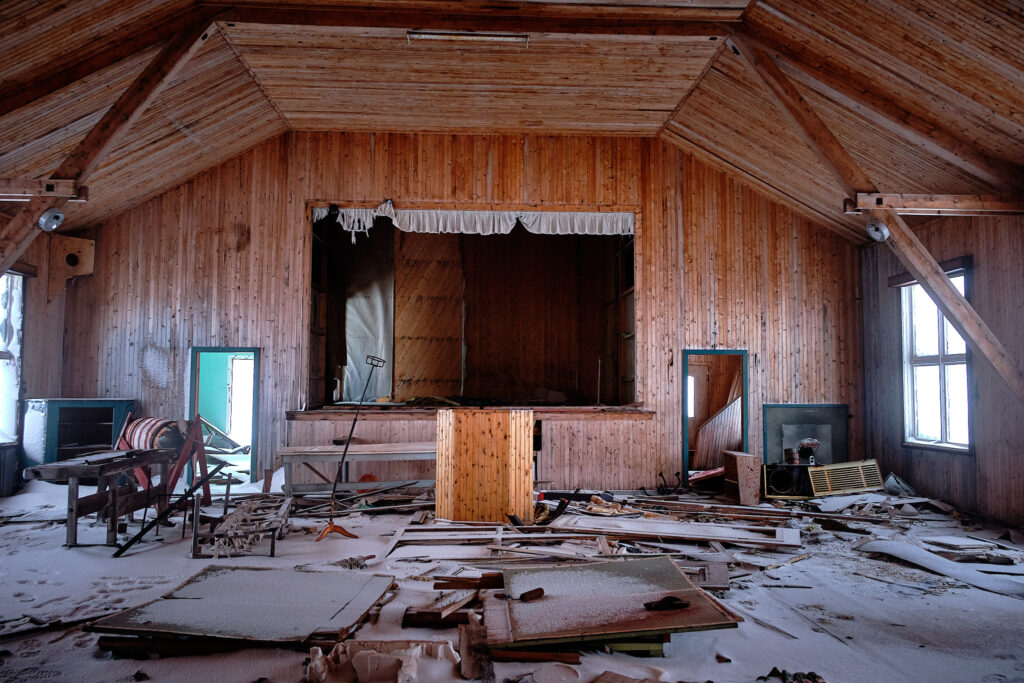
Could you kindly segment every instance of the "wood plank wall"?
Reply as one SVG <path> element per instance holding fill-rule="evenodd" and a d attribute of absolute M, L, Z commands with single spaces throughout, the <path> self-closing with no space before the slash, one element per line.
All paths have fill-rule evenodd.
<path fill-rule="evenodd" d="M 109 221 L 97 231 L 96 274 L 71 284 L 66 305 L 63 391 L 66 396 L 133 396 L 147 413 L 177 417 L 184 412 L 187 356 L 191 345 L 261 346 L 259 458 L 269 464 L 278 446 L 329 443 L 345 423 L 295 422 L 285 426 L 284 411 L 304 405 L 307 344 L 310 230 L 307 201 L 428 203 L 446 207 L 493 205 L 638 210 L 636 289 L 638 399 L 657 414 L 654 420 L 546 421 L 538 478 L 562 486 L 625 488 L 654 484 L 658 470 L 669 476 L 681 468 L 682 348 L 748 348 L 751 353 L 751 446 L 759 454 L 761 402 L 847 402 L 856 416 L 853 453 L 860 455 L 858 274 L 855 247 L 659 140 L 619 137 L 474 136 L 346 133 L 285 133 Z M 357 436 L 374 441 L 417 441 L 434 439 L 434 421 L 365 422 L 357 427 Z"/>
<path fill-rule="evenodd" d="M 52 300 L 48 302 L 48 288 L 49 236 L 41 236 L 34 240 L 20 260 L 37 267 L 37 275 L 25 279 L 24 323 L 22 381 L 22 397 L 59 397 L 61 393 L 61 358 L 63 350 L 63 321 L 66 295 L 63 291 Z"/>
<path fill-rule="evenodd" d="M 899 290 L 888 286 L 887 278 L 906 271 L 885 247 L 868 247 L 862 251 L 866 417 L 867 431 L 866 457 L 877 458 L 884 471 L 895 471 L 922 495 L 933 496 L 1007 524 L 1024 525 L 1024 467 L 1020 458 L 1024 448 L 1024 408 L 983 359 L 969 360 L 971 433 L 974 444 L 973 456 L 903 445 L 903 423 L 900 306 Z M 1024 271 L 1024 217 L 981 217 L 972 218 L 940 218 L 914 230 L 937 261 L 968 255 L 973 256 L 969 296 L 972 304 L 1014 358 L 1021 362 L 1024 356 L 1024 299 L 1018 294 Z"/>
<path fill-rule="evenodd" d="M 749 452 L 761 455 L 763 450 L 763 403 L 847 403 L 852 414 L 850 457 L 859 460 L 864 452 L 861 380 L 860 306 L 858 287 L 858 251 L 855 246 L 768 199 L 737 180 L 687 155 L 684 162 L 686 184 L 683 199 L 686 227 L 684 244 L 685 300 L 683 322 L 685 348 L 748 349 L 749 397 Z"/>

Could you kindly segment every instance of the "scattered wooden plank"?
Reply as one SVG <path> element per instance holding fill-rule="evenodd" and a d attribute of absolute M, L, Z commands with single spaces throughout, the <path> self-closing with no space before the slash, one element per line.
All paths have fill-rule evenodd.
<path fill-rule="evenodd" d="M 922 548 L 898 541 L 870 539 L 852 547 L 860 551 L 886 554 L 937 573 L 985 590 L 1017 598 L 1024 599 L 1024 583 L 1007 578 L 988 575 L 941 557 Z"/>
<path fill-rule="evenodd" d="M 713 541 L 754 545 L 762 547 L 789 547 L 796 548 L 801 546 L 799 530 L 782 527 L 768 527 L 731 525 L 639 519 L 584 518 L 563 516 L 555 520 L 549 527 L 598 534 L 616 538 L 642 538 L 673 539 L 708 542 Z"/>

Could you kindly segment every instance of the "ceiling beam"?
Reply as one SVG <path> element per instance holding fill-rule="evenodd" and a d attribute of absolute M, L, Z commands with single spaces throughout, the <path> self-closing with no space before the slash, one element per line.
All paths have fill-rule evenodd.
<path fill-rule="evenodd" d="M 872 182 L 830 131 L 811 106 L 763 49 L 743 36 L 733 35 L 728 38 L 736 53 L 745 64 L 748 70 L 773 96 L 776 103 L 784 114 L 794 123 L 795 130 L 826 167 L 830 169 L 847 197 L 853 197 L 858 192 L 874 192 L 875 188 Z"/>
<path fill-rule="evenodd" d="M 310 5 L 233 4 L 207 2 L 201 7 L 222 10 L 221 20 L 229 24 L 303 25 L 323 27 L 337 27 L 438 30 L 513 33 L 560 33 L 594 35 L 672 36 L 683 37 L 724 37 L 731 33 L 727 23 L 739 19 L 723 19 L 714 21 L 686 19 L 685 9 L 661 18 L 625 12 L 615 14 L 586 12 L 582 6 L 576 6 L 575 14 L 562 13 L 552 14 L 541 4 L 480 5 L 476 3 L 451 6 L 445 11 L 430 11 L 414 8 L 399 10 L 388 8 L 359 7 L 353 8 Z"/>
<path fill-rule="evenodd" d="M 872 215 L 887 226 L 890 235 L 885 242 L 919 283 L 929 294 L 943 314 L 972 347 L 985 358 L 1021 401 L 1024 401 L 1024 375 L 1014 359 L 946 275 L 941 267 L 899 215 L 891 208 L 872 209 Z"/>
<path fill-rule="evenodd" d="M 54 61 L 34 71 L 26 78 L 0 84 L 0 118 L 14 111 L 108 67 L 167 41 L 190 26 L 200 23 L 215 16 L 218 10 L 199 8 L 177 15 L 153 25 L 151 20 L 141 20 L 125 26 L 105 36 L 98 51 L 86 55 L 75 61 Z"/>
<path fill-rule="evenodd" d="M 67 179 L 78 185 L 83 184 L 120 137 L 142 113 L 163 87 L 211 35 L 212 23 L 206 20 L 191 26 L 170 41 L 123 93 L 52 175 L 58 179 Z M 61 209 L 69 201 L 67 197 L 45 196 L 33 196 L 0 231 L 0 273 L 5 272 L 27 248 L 38 233 L 37 221 L 44 212 L 52 208 Z"/>
<path fill-rule="evenodd" d="M 936 216 L 948 215 L 959 216 L 1024 215 L 1024 198 L 1005 196 L 970 195 L 908 194 L 857 193 L 856 197 L 845 201 L 844 211 L 848 214 L 857 214 L 879 208 L 893 209 L 898 215 L 913 215 Z"/>
<path fill-rule="evenodd" d="M 1020 400 L 1024 403 L 1024 373 L 999 340 L 962 294 L 954 287 L 939 264 L 925 248 L 902 218 L 891 207 L 872 208 L 870 215 L 888 228 L 888 237 L 883 241 L 914 276 L 951 323 L 977 353 L 986 360 Z M 750 70 L 766 87 L 773 96 L 778 107 L 790 120 L 852 198 L 859 193 L 878 193 L 877 189 L 779 68 L 764 51 L 741 37 L 729 37 L 732 43 Z"/>
<path fill-rule="evenodd" d="M 81 201 L 87 200 L 88 188 L 78 185 L 74 180 L 55 179 L 0 178 L 0 201 L 21 201 L 33 196 L 42 196 L 65 197 L 71 200 L 77 199 Z"/>

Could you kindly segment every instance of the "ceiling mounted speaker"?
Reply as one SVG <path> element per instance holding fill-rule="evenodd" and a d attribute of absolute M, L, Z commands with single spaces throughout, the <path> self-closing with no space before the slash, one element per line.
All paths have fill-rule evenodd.
<path fill-rule="evenodd" d="M 866 229 L 869 235 L 875 242 L 883 242 L 887 240 L 890 234 L 888 229 L 885 224 L 877 220 L 872 220 L 867 223 Z"/>
<path fill-rule="evenodd" d="M 58 228 L 63 222 L 65 217 L 63 213 L 60 209 L 54 207 L 46 210 L 40 217 L 38 221 L 39 227 L 46 232 L 52 232 Z"/>

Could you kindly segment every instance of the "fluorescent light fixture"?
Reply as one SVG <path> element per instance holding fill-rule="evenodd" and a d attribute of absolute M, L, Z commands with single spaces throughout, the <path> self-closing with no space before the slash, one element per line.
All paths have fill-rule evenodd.
<path fill-rule="evenodd" d="M 414 40 L 461 41 L 506 43 L 529 44 L 529 34 L 488 33 L 465 31 L 442 31 L 408 30 L 407 35 L 407 42 Z"/>

